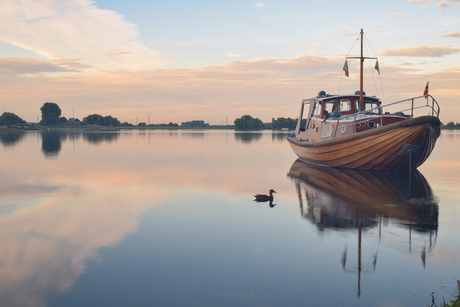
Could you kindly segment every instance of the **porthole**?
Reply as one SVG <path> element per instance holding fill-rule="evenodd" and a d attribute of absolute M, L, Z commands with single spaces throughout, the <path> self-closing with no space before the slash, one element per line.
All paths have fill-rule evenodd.
<path fill-rule="evenodd" d="M 346 127 L 344 124 L 341 128 L 341 132 L 344 133 L 346 132 Z"/>
<path fill-rule="evenodd" d="M 371 129 L 375 127 L 375 123 L 373 121 L 369 121 L 368 123 L 368 127 L 371 128 Z"/>

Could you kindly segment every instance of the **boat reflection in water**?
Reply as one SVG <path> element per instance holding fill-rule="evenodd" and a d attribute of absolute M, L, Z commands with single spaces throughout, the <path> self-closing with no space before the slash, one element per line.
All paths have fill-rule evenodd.
<path fill-rule="evenodd" d="M 382 225 L 395 224 L 408 231 L 408 236 L 400 238 L 411 253 L 415 248 L 425 268 L 426 258 L 432 251 L 435 245 L 438 226 L 438 206 L 434 198 L 429 184 L 420 172 L 416 170 L 409 172 L 359 171 L 313 166 L 298 160 L 293 163 L 288 174 L 295 183 L 298 193 L 301 215 L 316 225 L 321 232 L 329 228 L 340 230 L 358 230 L 358 244 L 357 267 L 354 265 L 358 274 L 358 297 L 361 291 L 361 273 L 365 270 L 369 271 L 369 266 L 365 267 L 362 261 L 362 231 L 378 227 L 378 237 L 382 237 Z M 341 259 L 343 269 L 346 271 L 353 266 L 347 263 L 348 252 L 346 246 Z M 370 271 L 375 270 L 378 253 L 374 253 Z M 423 242 L 414 242 L 413 237 L 414 232 L 423 237 Z"/>

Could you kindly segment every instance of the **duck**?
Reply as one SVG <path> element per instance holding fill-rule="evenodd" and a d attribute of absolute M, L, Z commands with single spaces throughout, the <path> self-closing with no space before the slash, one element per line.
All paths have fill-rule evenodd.
<path fill-rule="evenodd" d="M 277 192 L 272 189 L 269 191 L 269 195 L 259 194 L 254 195 L 255 198 L 254 201 L 261 202 L 273 201 L 273 193 L 275 193 Z"/>

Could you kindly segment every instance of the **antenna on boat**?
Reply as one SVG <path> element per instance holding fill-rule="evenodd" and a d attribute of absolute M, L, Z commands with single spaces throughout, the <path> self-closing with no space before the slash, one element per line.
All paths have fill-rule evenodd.
<path fill-rule="evenodd" d="M 361 27 L 360 35 L 361 43 L 360 52 L 360 56 L 358 57 L 345 57 L 348 59 L 359 59 L 360 61 L 360 98 L 359 103 L 360 107 L 360 111 L 364 111 L 365 107 L 364 106 L 364 102 L 363 95 L 364 97 L 363 84 L 363 67 L 364 59 L 378 59 L 374 57 L 364 57 L 363 54 L 363 35 L 364 33 L 362 28 Z"/>

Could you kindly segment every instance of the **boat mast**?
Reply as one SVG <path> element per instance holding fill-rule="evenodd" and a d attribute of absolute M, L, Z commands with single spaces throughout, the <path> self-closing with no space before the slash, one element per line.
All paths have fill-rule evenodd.
<path fill-rule="evenodd" d="M 364 108 L 365 110 L 363 95 L 364 97 L 363 84 L 363 72 L 364 60 L 367 59 L 378 59 L 374 57 L 364 57 L 363 52 L 363 35 L 364 33 L 362 28 L 361 27 L 360 35 L 361 43 L 360 56 L 358 57 L 345 57 L 348 59 L 359 59 L 360 61 L 360 95 L 359 106 L 360 110 L 358 111 L 364 111 Z"/>
<path fill-rule="evenodd" d="M 363 65 L 364 61 L 363 52 L 363 29 L 361 28 L 360 36 L 361 38 L 361 44 L 360 63 L 360 105 L 360 111 L 364 111 L 364 107 L 363 90 Z"/>

